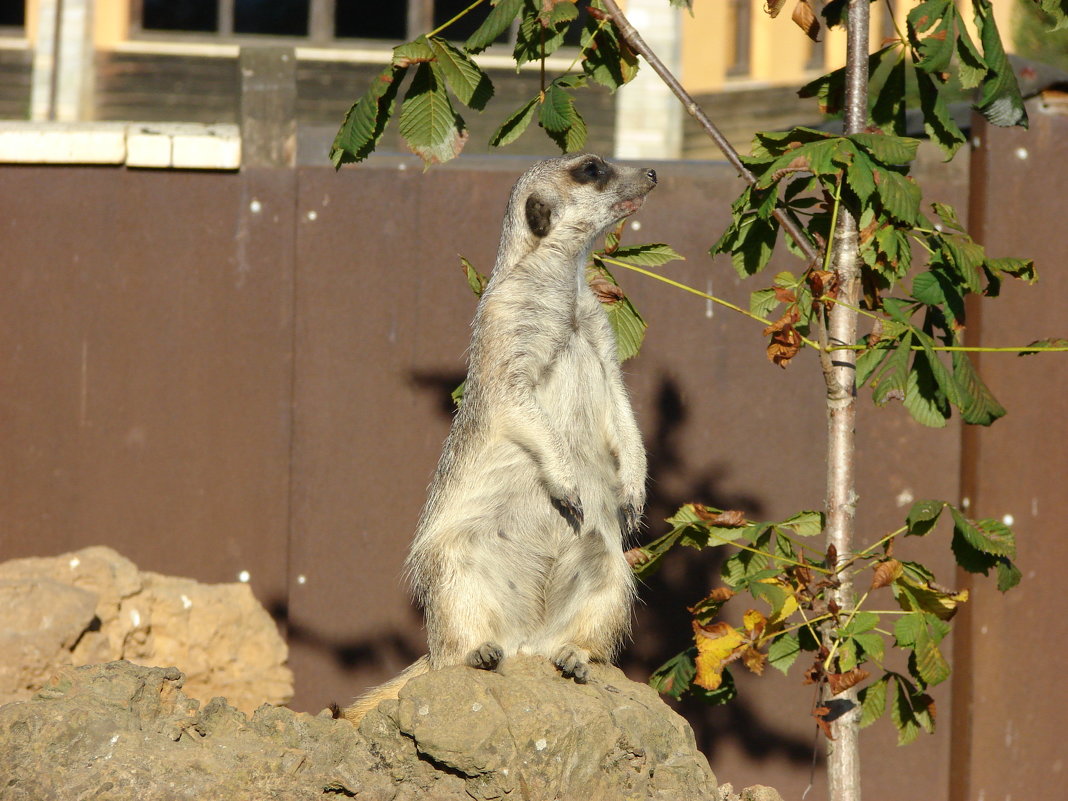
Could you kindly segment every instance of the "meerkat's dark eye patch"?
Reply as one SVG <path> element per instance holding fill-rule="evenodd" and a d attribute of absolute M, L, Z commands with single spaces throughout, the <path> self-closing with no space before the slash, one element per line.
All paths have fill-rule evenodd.
<path fill-rule="evenodd" d="M 595 184 L 599 189 L 603 189 L 614 173 L 612 167 L 597 157 L 592 157 L 584 160 L 569 171 L 572 177 L 578 184 Z"/>
<path fill-rule="evenodd" d="M 532 195 L 527 198 L 525 206 L 525 214 L 527 223 L 532 233 L 538 237 L 545 237 L 550 230 L 552 213 L 551 206 L 540 199 Z"/>

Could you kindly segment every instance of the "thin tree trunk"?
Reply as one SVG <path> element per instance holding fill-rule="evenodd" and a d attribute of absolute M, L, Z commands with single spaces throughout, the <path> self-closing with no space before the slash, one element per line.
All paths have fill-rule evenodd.
<path fill-rule="evenodd" d="M 840 564 L 849 559 L 853 550 L 856 505 L 855 470 L 855 422 L 856 414 L 855 351 L 846 349 L 832 351 L 830 371 L 826 371 L 828 427 L 827 518 L 826 536 L 829 551 L 832 545 Z M 834 719 L 830 727 L 834 738 L 828 745 L 829 801 L 860 801 L 859 712 L 856 689 L 850 689 L 831 698 L 829 689 L 824 688 Z M 828 334 L 831 345 L 854 346 L 857 338 L 857 305 L 860 293 L 860 267 L 857 218 L 843 207 L 840 212 L 834 239 L 833 267 L 838 279 L 839 304 L 834 305 L 829 314 Z M 845 133 L 850 134 L 863 131 L 867 124 L 868 102 L 869 0 L 849 0 L 847 29 L 847 61 L 845 107 Z M 840 585 L 832 594 L 846 616 L 854 603 L 852 581 L 843 572 Z"/>

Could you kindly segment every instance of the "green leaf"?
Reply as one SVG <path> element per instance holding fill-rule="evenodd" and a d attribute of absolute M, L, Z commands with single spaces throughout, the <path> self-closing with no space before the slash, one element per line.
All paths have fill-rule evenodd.
<path fill-rule="evenodd" d="M 865 654 L 877 663 L 881 663 L 884 659 L 885 647 L 885 642 L 882 635 L 876 632 L 869 632 L 854 635 L 853 639 L 863 650 Z"/>
<path fill-rule="evenodd" d="M 823 532 L 824 524 L 824 517 L 823 513 L 816 511 L 803 511 L 776 525 L 793 530 L 798 536 L 805 537 L 809 537 L 818 535 Z"/>
<path fill-rule="evenodd" d="M 1032 284 L 1038 280 L 1033 261 L 1029 259 L 1007 258 L 1000 258 L 996 259 L 985 259 L 983 268 L 997 275 L 1007 274 L 1024 281 L 1025 283 Z"/>
<path fill-rule="evenodd" d="M 933 374 L 925 352 L 916 352 L 912 368 L 907 377 L 904 403 L 905 407 L 916 421 L 929 427 L 938 428 L 944 427 L 951 413 L 950 407 Z"/>
<path fill-rule="evenodd" d="M 878 406 L 882 406 L 892 399 L 905 400 L 909 376 L 908 365 L 911 352 L 912 335 L 908 332 L 896 346 L 879 371 L 876 377 L 871 380 L 873 402 Z"/>
<path fill-rule="evenodd" d="M 961 277 L 969 291 L 977 293 L 982 291 L 980 268 L 984 262 L 985 254 L 985 249 L 966 235 L 947 234 L 940 238 L 945 252 L 949 257 L 950 262 Z"/>
<path fill-rule="evenodd" d="M 442 39 L 432 38 L 429 43 L 435 57 L 435 64 L 449 87 L 461 102 L 476 110 L 483 110 L 485 105 L 494 93 L 493 86 L 488 77 L 467 55 Z"/>
<path fill-rule="evenodd" d="M 916 75 L 925 130 L 933 141 L 938 145 L 945 155 L 947 162 L 967 140 L 953 119 L 940 83 L 935 81 L 928 73 L 917 70 Z"/>
<path fill-rule="evenodd" d="M 697 650 L 694 646 L 673 657 L 653 672 L 649 679 L 649 684 L 660 693 L 679 699 L 689 689 L 696 672 L 695 660 L 697 655 Z"/>
<path fill-rule="evenodd" d="M 893 689 L 888 692 L 888 696 L 891 718 L 898 732 L 898 745 L 906 745 L 915 740 L 919 733 L 920 727 L 915 715 L 909 695 L 909 690 L 903 686 L 904 682 L 900 677 L 896 677 Z"/>
<path fill-rule="evenodd" d="M 767 654 L 769 663 L 784 674 L 788 673 L 789 669 L 796 660 L 801 650 L 799 639 L 795 633 L 790 632 L 781 634 L 773 640 L 769 646 Z"/>
<path fill-rule="evenodd" d="M 918 675 L 929 686 L 940 683 L 948 678 L 951 671 L 947 662 L 941 653 L 935 640 L 925 624 L 918 629 L 914 645 L 915 664 Z"/>
<path fill-rule="evenodd" d="M 768 318 L 772 312 L 781 302 L 777 297 L 774 288 L 753 291 L 750 295 L 750 310 L 751 314 L 764 318 Z"/>
<path fill-rule="evenodd" d="M 861 708 L 859 727 L 865 728 L 873 723 L 883 715 L 886 708 L 888 676 L 884 676 L 877 681 L 861 689 L 858 693 L 858 698 Z"/>
<path fill-rule="evenodd" d="M 915 64 L 917 69 L 930 73 L 944 73 L 949 67 L 950 61 L 954 52 L 957 14 L 953 0 L 925 0 L 910 11 L 907 17 L 908 36 L 919 56 Z"/>
<path fill-rule="evenodd" d="M 778 227 L 777 222 L 760 219 L 756 217 L 747 217 L 739 224 L 738 243 L 731 251 L 732 264 L 737 273 L 742 277 L 752 276 L 764 269 L 770 260 L 777 237 Z"/>
<path fill-rule="evenodd" d="M 986 519 L 974 521 L 968 519 L 954 507 L 949 507 L 955 522 L 955 533 L 959 533 L 973 548 L 990 555 L 1006 557 L 1010 559 L 1016 556 L 1015 539 L 1012 530 L 1001 522 L 991 519 Z"/>
<path fill-rule="evenodd" d="M 395 98 L 401 81 L 407 72 L 407 68 L 391 66 L 381 72 L 373 81 L 367 92 L 348 110 L 331 147 L 330 158 L 336 169 L 345 163 L 358 162 L 367 158 L 377 145 L 393 112 Z"/>
<path fill-rule="evenodd" d="M 1010 561 L 1006 559 L 998 559 L 996 564 L 997 584 L 997 589 L 1003 593 L 1016 586 L 1020 581 L 1022 577 L 1021 571 Z"/>
<path fill-rule="evenodd" d="M 922 197 L 922 193 L 918 185 L 908 177 L 890 169 L 875 169 L 874 175 L 879 197 L 886 212 L 901 222 L 911 226 L 916 223 Z"/>
<path fill-rule="evenodd" d="M 675 260 L 683 260 L 685 258 L 668 245 L 661 243 L 650 243 L 620 248 L 612 254 L 612 258 L 638 266 L 651 267 L 656 267 Z"/>
<path fill-rule="evenodd" d="M 460 256 L 461 266 L 463 270 L 469 286 L 476 297 L 481 297 L 488 282 L 488 278 L 475 269 L 467 258 Z"/>
<path fill-rule="evenodd" d="M 966 423 L 988 426 L 1007 413 L 1005 408 L 999 403 L 975 370 L 968 353 L 955 351 L 952 355 L 954 381 L 961 390 L 962 400 L 960 407 L 962 417 Z"/>
<path fill-rule="evenodd" d="M 934 306 L 940 306 L 945 303 L 945 297 L 937 277 L 932 271 L 926 271 L 915 276 L 913 280 L 912 295 L 915 299 L 927 305 Z"/>
<path fill-rule="evenodd" d="M 393 48 L 392 59 L 394 66 L 407 67 L 414 64 L 427 63 L 434 60 L 435 56 L 425 36 L 420 36 L 414 40 L 397 46 Z"/>
<path fill-rule="evenodd" d="M 962 89 L 973 89 L 979 85 L 987 74 L 989 68 L 972 41 L 967 28 L 963 25 L 958 25 L 958 37 L 956 43 L 957 65 L 957 73 Z"/>
<path fill-rule="evenodd" d="M 894 635 L 897 646 L 903 648 L 914 648 L 920 632 L 925 627 L 923 612 L 915 611 L 899 617 L 894 626 Z"/>
<path fill-rule="evenodd" d="M 943 227 L 951 229 L 961 233 L 966 233 L 966 231 L 959 221 L 956 211 L 952 206 L 937 202 L 933 202 L 932 207 L 938 217 Z"/>
<path fill-rule="evenodd" d="M 1044 351 L 1041 348 L 1052 348 L 1056 347 L 1061 348 L 1068 347 L 1068 339 L 1062 338 L 1049 338 L 1041 340 L 1037 340 L 1028 344 L 1027 348 L 1035 348 L 1035 350 L 1022 350 L 1016 355 L 1023 356 L 1035 355 Z"/>
<path fill-rule="evenodd" d="M 504 33 L 509 29 L 524 5 L 524 0 L 498 0 L 481 26 L 468 38 L 464 45 L 465 50 L 473 55 L 481 52 L 490 46 Z"/>
<path fill-rule="evenodd" d="M 544 18 L 533 3 L 527 2 L 523 11 L 523 16 L 518 29 L 513 55 L 517 66 L 549 56 L 564 43 L 564 34 L 577 13 L 577 9 L 572 3 L 559 3 L 552 7 L 552 15 L 569 13 L 561 6 L 570 6 L 570 11 L 576 12 L 568 19 L 562 18 L 558 21 Z"/>
<path fill-rule="evenodd" d="M 975 23 L 983 48 L 985 61 L 988 68 L 987 76 L 983 81 L 978 109 L 988 121 L 995 125 L 1006 127 L 1018 125 L 1027 129 L 1028 119 L 1017 79 L 1005 53 L 997 27 L 990 0 L 973 0 Z"/>
<path fill-rule="evenodd" d="M 583 70 L 591 79 L 613 91 L 633 79 L 637 73 L 639 66 L 637 57 L 627 44 L 619 39 L 614 24 L 603 24 L 593 16 L 588 15 L 580 42 L 583 55 Z"/>
<path fill-rule="evenodd" d="M 622 362 L 636 356 L 640 351 L 648 325 L 628 298 L 624 298 L 604 305 L 607 315 L 616 337 L 617 347 L 617 358 Z"/>
<path fill-rule="evenodd" d="M 943 501 L 933 500 L 925 500 L 914 503 L 907 516 L 906 521 L 908 528 L 906 536 L 924 536 L 933 529 L 946 505 Z"/>
<path fill-rule="evenodd" d="M 447 161 L 459 154 L 462 149 L 467 137 L 463 121 L 455 112 L 443 85 L 439 82 L 430 64 L 420 63 L 404 100 L 399 121 L 399 131 L 412 150 L 421 157 L 426 165 Z"/>
<path fill-rule="evenodd" d="M 856 360 L 856 384 L 858 388 L 864 386 L 871 377 L 893 351 L 881 340 L 877 345 L 860 353 Z"/>
<path fill-rule="evenodd" d="M 862 152 L 858 152 L 846 170 L 846 180 L 849 187 L 856 195 L 862 205 L 866 204 L 875 191 L 874 170 L 874 163 Z"/>
<path fill-rule="evenodd" d="M 571 152 L 581 149 L 585 143 L 587 130 L 584 121 L 575 107 L 574 100 L 570 94 L 559 86 L 559 82 L 553 82 L 547 89 L 539 113 L 539 120 L 546 132 L 557 144 L 563 152 Z"/>
<path fill-rule="evenodd" d="M 887 134 L 903 136 L 907 130 L 906 115 L 906 63 L 903 55 L 899 55 L 896 62 L 888 72 L 886 78 L 878 88 L 874 90 L 874 101 L 870 113 L 873 123 Z"/>
<path fill-rule="evenodd" d="M 851 135 L 850 139 L 865 149 L 876 159 L 884 164 L 889 165 L 905 166 L 915 159 L 919 143 L 917 139 L 900 136 L 861 133 Z"/>
<path fill-rule="evenodd" d="M 507 118 L 493 135 L 490 140 L 490 144 L 495 147 L 501 147 L 515 141 L 526 129 L 533 118 L 539 98 L 535 97 Z"/>

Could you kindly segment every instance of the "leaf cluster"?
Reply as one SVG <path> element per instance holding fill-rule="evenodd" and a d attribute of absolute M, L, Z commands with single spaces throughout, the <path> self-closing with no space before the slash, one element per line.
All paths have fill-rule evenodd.
<path fill-rule="evenodd" d="M 453 101 L 480 113 L 494 94 L 493 83 L 472 57 L 488 48 L 515 23 L 519 28 L 513 54 L 517 67 L 529 62 L 543 61 L 564 45 L 565 34 L 579 16 L 575 0 L 488 0 L 491 7 L 481 24 L 462 45 L 436 35 L 425 35 L 394 48 L 391 62 L 347 112 L 331 148 L 330 157 L 335 167 L 364 160 L 374 151 L 395 111 L 398 90 L 410 71 L 412 76 L 400 107 L 399 134 L 427 166 L 451 159 L 460 153 L 467 140 L 466 124 Z M 491 138 L 490 144 L 498 148 L 517 140 L 537 117 L 538 124 L 563 152 L 579 151 L 586 143 L 587 127 L 575 104 L 574 90 L 594 82 L 613 90 L 634 78 L 638 68 L 637 58 L 598 3 L 593 2 L 582 32 L 576 74 L 569 70 L 542 86 L 538 94 L 507 116 Z M 477 3 L 464 13 L 472 13 Z"/>
<path fill-rule="evenodd" d="M 843 136 L 801 127 L 782 133 L 758 133 L 746 164 L 756 180 L 733 202 L 731 224 L 710 250 L 712 256 L 729 253 L 735 269 L 742 278 L 760 273 L 769 262 L 779 234 L 778 208 L 794 218 L 813 244 L 826 254 L 833 244 L 835 222 L 844 207 L 858 220 L 864 312 L 872 321 L 872 330 L 858 355 L 857 385 L 871 384 L 876 405 L 899 399 L 916 420 L 928 426 L 943 427 L 956 406 L 965 422 L 988 425 L 1005 412 L 976 371 L 967 353 L 956 350 L 948 360 L 939 349 L 961 347 L 965 323 L 965 298 L 970 294 L 997 295 L 1006 276 L 1033 282 L 1036 278 L 1033 263 L 1025 259 L 991 258 L 966 232 L 950 205 L 931 203 L 933 220 L 922 211 L 922 192 L 909 173 L 919 140 L 887 134 L 865 133 Z M 771 287 L 751 292 L 750 309 L 755 316 L 776 318 L 766 329 L 769 359 L 785 367 L 837 296 L 835 277 L 826 258 L 822 264 L 808 264 L 802 273 L 778 272 Z M 911 292 L 903 292 L 903 281 L 913 273 Z M 926 254 L 926 264 L 914 259 L 914 253 Z"/>
<path fill-rule="evenodd" d="M 974 107 L 991 123 L 1001 126 L 1027 125 L 1027 116 L 1018 82 L 1007 58 L 989 0 L 975 0 L 972 4 L 978 42 L 973 39 L 954 0 L 923 0 L 908 13 L 906 29 L 900 37 L 870 56 L 868 68 L 871 79 L 869 114 L 871 127 L 896 136 L 905 134 L 907 107 L 917 99 L 925 131 L 950 159 L 966 140 L 951 112 L 952 102 L 971 96 Z M 842 112 L 845 92 L 845 67 L 814 80 L 800 90 L 801 97 L 814 97 L 823 113 L 836 115 Z M 829 26 L 843 25 L 848 12 L 845 0 L 831 0 L 823 12 Z M 1066 24 L 1062 4 L 1051 18 L 1057 26 Z M 1058 6 L 1058 0 L 1043 0 L 1043 5 Z"/>
<path fill-rule="evenodd" d="M 900 538 L 928 536 L 947 509 L 953 524 L 951 546 L 959 566 L 972 573 L 996 573 L 998 590 L 1006 591 L 1019 582 L 1013 531 L 995 520 L 970 520 L 960 509 L 940 501 L 921 501 L 912 506 L 901 528 L 845 561 L 832 550 L 822 554 L 806 543 L 823 531 L 823 515 L 807 510 L 781 522 L 753 522 L 741 514 L 688 503 L 669 519 L 670 532 L 639 550 L 632 562 L 639 578 L 656 571 L 667 551 L 678 544 L 697 549 L 724 547 L 734 551 L 722 564 L 720 585 L 689 609 L 695 643 L 656 670 L 650 681 L 659 691 L 677 698 L 689 692 L 711 703 L 725 703 L 736 694 L 729 667 L 737 661 L 759 676 L 769 664 L 786 675 L 805 651 L 811 655 L 803 682 L 826 684 L 833 696 L 860 684 L 861 726 L 868 726 L 889 710 L 902 744 L 912 741 L 921 730 L 934 731 L 934 707 L 927 690 L 949 678 L 950 666 L 939 648 L 959 607 L 968 600 L 968 593 L 944 588 L 924 565 L 895 557 L 895 546 Z M 847 572 L 855 583 L 863 573 L 870 575 L 870 588 L 848 614 L 837 607 L 830 595 Z M 887 670 L 883 660 L 890 644 L 908 653 L 907 672 Z M 742 596 L 746 607 L 739 626 L 722 619 L 723 610 Z M 819 706 L 813 713 L 824 729 L 827 711 Z M 887 609 L 870 608 L 880 597 L 892 602 Z M 875 670 L 882 674 L 869 682 Z M 749 604 L 766 605 L 764 611 Z"/>

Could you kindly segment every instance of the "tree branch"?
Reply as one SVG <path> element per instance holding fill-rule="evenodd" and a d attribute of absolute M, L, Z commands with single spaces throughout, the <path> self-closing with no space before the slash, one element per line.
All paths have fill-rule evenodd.
<path fill-rule="evenodd" d="M 633 51 L 641 55 L 683 105 L 688 113 L 698 122 L 724 155 L 730 164 L 735 167 L 743 179 L 752 186 L 757 180 L 740 159 L 739 155 L 699 105 L 646 43 L 627 19 L 614 0 L 601 0 L 622 37 Z M 811 264 L 819 262 L 819 253 L 802 231 L 783 209 L 777 207 L 773 215 L 785 232 L 792 238 Z"/>

